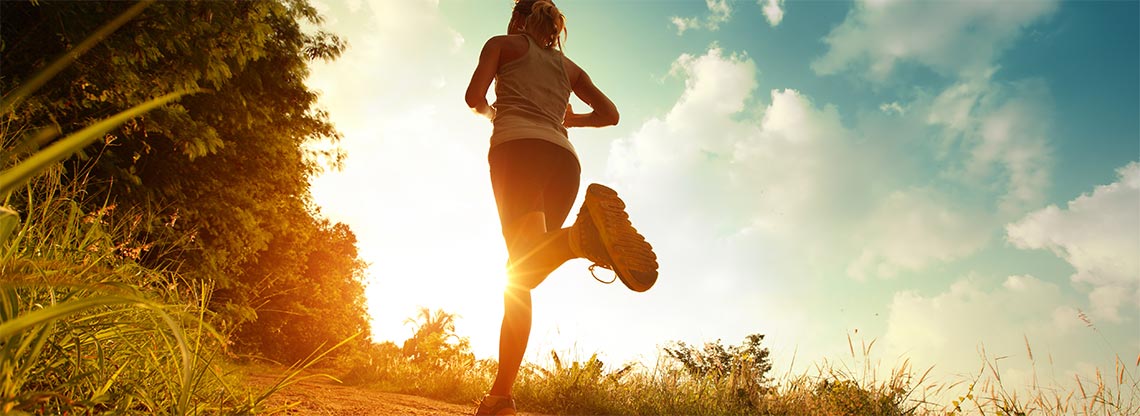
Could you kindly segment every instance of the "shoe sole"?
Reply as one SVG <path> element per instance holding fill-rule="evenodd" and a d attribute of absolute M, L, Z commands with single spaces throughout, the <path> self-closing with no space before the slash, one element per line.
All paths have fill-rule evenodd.
<path fill-rule="evenodd" d="M 644 292 L 655 284 L 657 277 L 657 270 L 656 256 L 650 244 L 633 227 L 625 210 L 625 204 L 613 189 L 599 184 L 590 184 L 587 189 L 587 196 L 585 200 L 585 207 L 598 232 L 606 251 L 613 263 L 614 271 L 626 286 L 637 292 Z M 619 238 L 624 231 L 630 233 L 624 238 Z M 641 263 L 638 268 L 634 269 L 632 263 Z M 615 227 L 629 228 L 625 230 L 614 230 Z M 635 274 L 634 270 L 640 272 Z"/>

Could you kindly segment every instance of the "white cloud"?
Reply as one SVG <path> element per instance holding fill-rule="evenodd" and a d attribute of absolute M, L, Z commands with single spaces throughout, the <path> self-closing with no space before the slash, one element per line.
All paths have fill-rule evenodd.
<path fill-rule="evenodd" d="M 891 303 L 885 342 L 897 349 L 910 349 L 912 354 L 939 358 L 959 358 L 967 361 L 975 359 L 974 348 L 978 342 L 994 345 L 1022 344 L 1021 331 L 1007 332 L 1008 328 L 1020 328 L 1030 331 L 1040 330 L 1053 323 L 1054 311 L 1064 303 L 1060 288 L 1031 276 L 1008 276 L 999 287 L 988 288 L 976 276 L 955 281 L 946 292 L 927 297 L 913 291 L 897 292 Z M 1023 325 L 1028 321 L 1037 321 L 1041 328 L 1030 328 Z M 953 341 L 957 338 L 969 338 L 966 345 Z M 940 362 L 938 358 L 927 362 Z M 1024 344 L 1017 349 L 1024 351 Z M 1070 319 L 1078 320 L 1075 314 Z M 1064 327 L 1075 327 L 1071 323 Z"/>
<path fill-rule="evenodd" d="M 830 47 L 826 54 L 813 62 L 812 67 L 817 74 L 832 74 L 851 69 L 871 80 L 885 81 L 898 63 L 913 62 L 927 66 L 943 74 L 955 76 L 966 73 L 979 73 L 987 70 L 1001 53 L 1011 45 L 1023 28 L 1053 13 L 1058 7 L 1058 1 L 878 1 L 864 0 L 857 3 L 842 24 L 832 30 L 824 40 Z"/>
<path fill-rule="evenodd" d="M 783 6 L 784 0 L 758 0 L 758 4 L 762 6 L 762 12 L 769 24 L 774 27 L 778 25 L 782 20 L 784 16 L 784 10 Z"/>
<path fill-rule="evenodd" d="M 710 14 L 709 20 L 714 26 L 727 21 L 731 17 L 732 9 L 727 0 L 706 0 L 707 7 L 709 8 Z"/>
<path fill-rule="evenodd" d="M 701 28 L 701 24 L 698 18 L 693 17 L 685 18 L 675 16 L 671 18 L 671 22 L 677 27 L 678 35 L 683 35 L 686 30 L 693 29 Z"/>
<path fill-rule="evenodd" d="M 1060 286 L 1028 275 L 1014 275 L 999 280 L 973 276 L 954 281 L 945 292 L 928 295 L 907 291 L 896 293 L 890 304 L 886 331 L 882 341 L 888 355 L 910 359 L 915 363 L 936 364 L 932 379 L 944 384 L 974 379 L 983 363 L 982 351 L 1000 373 L 1001 382 L 1008 388 L 1019 389 L 1033 385 L 1038 374 L 1047 386 L 1045 375 L 1059 376 L 1060 383 L 1071 383 L 1071 373 L 1080 371 L 1080 362 L 1091 360 L 1098 366 L 1111 365 L 1110 357 L 1101 356 L 1101 346 L 1094 337 L 1082 336 L 1079 332 L 1086 329 Z M 986 379 L 991 376 L 990 369 L 985 369 Z"/>
<path fill-rule="evenodd" d="M 748 225 L 760 231 L 801 244 L 806 251 L 814 251 L 841 241 L 844 234 L 865 215 L 874 197 L 868 187 L 876 173 L 871 168 L 879 158 L 876 148 L 858 146 L 856 134 L 843 125 L 837 108 L 831 105 L 817 106 L 806 96 L 796 90 L 772 90 L 771 101 L 753 133 L 735 145 L 733 163 L 737 198 L 747 216 Z"/>
<path fill-rule="evenodd" d="M 674 63 L 673 73 L 685 76 L 685 91 L 665 117 L 650 119 L 629 137 L 615 142 L 609 160 L 609 173 L 617 180 L 638 184 L 627 188 L 654 200 L 652 205 L 687 209 L 729 234 L 760 223 L 782 230 L 796 228 L 799 218 L 812 216 L 832 193 L 841 191 L 841 187 L 832 184 L 846 177 L 831 172 L 845 157 L 841 149 L 850 135 L 842 126 L 836 108 L 816 109 L 807 97 L 793 90 L 774 91 L 762 119 L 757 120 L 746 106 L 757 86 L 755 64 L 748 56 L 739 54 L 726 55 L 721 49 L 714 47 L 702 56 L 683 55 Z"/>
<path fill-rule="evenodd" d="M 908 103 L 891 102 L 880 105 L 881 117 L 895 130 L 912 122 L 933 129 L 914 131 L 904 140 L 930 153 L 897 155 L 905 160 L 931 158 L 927 164 L 940 167 L 936 177 L 916 180 L 906 186 L 876 197 L 873 209 L 850 231 L 856 242 L 856 257 L 847 264 L 848 275 L 861 279 L 873 276 L 891 277 L 908 272 L 921 272 L 930 266 L 964 258 L 985 248 L 1002 224 L 1041 204 L 1050 179 L 1051 153 L 1047 133 L 1050 129 L 1051 107 L 1049 90 L 1039 81 L 1002 83 L 991 80 L 992 71 L 977 76 L 967 77 L 932 97 L 923 95 Z M 857 137 L 876 137 L 876 132 L 865 131 L 866 125 L 856 125 Z M 913 143 L 915 139 L 925 137 L 929 143 Z"/>
<path fill-rule="evenodd" d="M 938 177 L 914 184 L 910 190 L 896 191 L 882 199 L 859 233 L 867 241 L 859 256 L 847 269 L 855 277 L 874 275 L 888 277 L 904 271 L 919 271 L 929 265 L 961 258 L 984 248 L 990 236 L 1001 224 L 1041 204 L 1049 185 L 1052 160 L 1048 135 L 1052 110 L 1050 93 L 1042 82 L 1035 80 L 1007 83 L 993 81 L 993 70 L 965 77 L 932 97 L 923 95 L 908 103 L 890 102 L 879 107 L 892 126 L 904 126 L 906 122 L 924 124 L 935 129 L 916 134 L 907 140 L 924 137 L 936 139 L 925 148 L 941 168 Z M 924 157 L 910 153 L 907 158 Z"/>
<path fill-rule="evenodd" d="M 609 174 L 642 205 L 670 209 L 646 214 L 647 227 L 672 231 L 680 241 L 698 234 L 714 239 L 740 235 L 741 249 L 783 253 L 774 260 L 803 271 L 808 263 L 845 271 L 856 278 L 891 277 L 962 258 L 982 249 L 1005 220 L 995 215 L 984 197 L 957 198 L 937 190 L 947 179 L 913 174 L 927 168 L 914 166 L 903 149 L 913 146 L 915 131 L 898 125 L 910 123 L 921 128 L 931 107 L 929 101 L 915 104 L 921 111 L 893 116 L 880 113 L 879 119 L 889 121 L 897 137 L 887 137 L 861 123 L 852 128 L 845 126 L 835 105 L 816 106 L 809 97 L 795 90 L 772 90 L 769 104 L 758 112 L 749 108 L 756 85 L 754 62 L 744 54 L 727 55 L 715 46 L 702 56 L 682 55 L 670 71 L 686 80 L 681 98 L 664 117 L 650 119 L 628 137 L 615 142 L 608 161 Z M 979 180 L 964 191 L 985 194 L 990 183 Z M 976 114 L 968 114 L 969 126 L 980 125 Z"/>
<path fill-rule="evenodd" d="M 1043 82 L 1036 80 L 1007 83 L 999 83 L 991 79 L 993 72 L 989 71 L 983 75 L 967 77 L 945 89 L 928 104 L 921 103 L 925 108 L 925 119 L 929 124 L 942 127 L 945 143 L 960 143 L 969 154 L 959 156 L 966 162 L 947 174 L 972 182 L 974 186 L 1003 183 L 994 190 L 999 192 L 998 209 L 1003 215 L 1017 215 L 1032 207 L 1039 206 L 1049 185 L 1052 157 L 1048 137 L 1051 126 L 1052 113 L 1051 96 Z"/>
<path fill-rule="evenodd" d="M 857 237 L 863 241 L 863 248 L 858 258 L 848 266 L 848 274 L 861 279 L 871 276 L 892 277 L 901 272 L 921 270 L 932 263 L 948 261 L 965 256 L 982 248 L 985 244 L 993 227 L 985 212 L 956 202 L 950 198 L 931 189 L 921 188 L 895 192 L 885 198 L 863 226 Z"/>
<path fill-rule="evenodd" d="M 882 111 L 887 114 L 895 114 L 902 115 L 906 113 L 906 109 L 900 105 L 897 101 L 894 101 L 889 103 L 882 103 L 879 108 Z"/>
<path fill-rule="evenodd" d="M 1126 305 L 1134 307 L 1140 304 L 1140 163 L 1133 162 L 1117 170 L 1118 182 L 1096 187 L 1091 194 L 1084 194 L 1069 202 L 1064 209 L 1051 205 L 1043 209 L 1030 213 L 1020 220 L 1006 227 L 1008 241 L 1021 249 L 1047 249 L 1072 265 L 1077 271 L 1072 277 L 1073 282 L 1091 285 L 1092 289 L 1089 294 L 1093 316 L 1113 321 L 1121 320 L 1119 309 Z"/>
<path fill-rule="evenodd" d="M 706 5 L 710 12 L 702 19 L 698 17 L 679 17 L 675 16 L 671 18 L 671 23 L 677 27 L 678 35 L 683 35 L 684 31 L 703 28 L 712 31 L 718 30 L 721 24 L 729 21 L 733 10 L 728 0 L 706 0 Z"/>

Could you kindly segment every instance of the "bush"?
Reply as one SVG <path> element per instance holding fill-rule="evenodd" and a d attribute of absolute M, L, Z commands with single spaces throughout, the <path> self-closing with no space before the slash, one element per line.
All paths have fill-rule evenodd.
<path fill-rule="evenodd" d="M 43 414 L 94 413 L 163 413 L 242 412 L 253 410 L 258 405 L 221 365 L 227 339 L 208 325 L 206 306 L 212 287 L 190 284 L 173 272 L 145 267 L 136 262 L 140 247 L 131 242 L 142 213 L 117 212 L 111 205 L 92 213 L 80 210 L 81 195 L 70 192 L 58 165 L 26 186 L 16 204 L 28 216 L 12 238 L 0 243 L 0 310 L 0 368 L 0 407 L 4 413 L 16 411 Z"/>

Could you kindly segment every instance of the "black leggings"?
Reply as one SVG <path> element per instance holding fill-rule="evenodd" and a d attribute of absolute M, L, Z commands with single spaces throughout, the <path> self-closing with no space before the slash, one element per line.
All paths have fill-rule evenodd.
<path fill-rule="evenodd" d="M 571 151 L 553 143 L 539 139 L 523 139 L 509 141 L 493 147 L 488 154 L 491 182 L 505 238 L 508 226 L 524 215 L 533 212 L 545 213 L 546 231 L 560 229 L 571 211 L 579 189 L 581 168 L 576 157 Z"/>

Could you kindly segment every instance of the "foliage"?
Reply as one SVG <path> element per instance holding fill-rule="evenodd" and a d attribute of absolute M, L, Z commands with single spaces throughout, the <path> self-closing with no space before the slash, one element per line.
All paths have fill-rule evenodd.
<path fill-rule="evenodd" d="M 471 352 L 468 340 L 455 334 L 455 315 L 441 310 L 432 311 L 422 307 L 417 316 L 407 321 L 414 326 L 413 335 L 400 347 L 391 342 L 372 344 L 361 353 L 342 360 L 340 366 L 349 370 L 342 379 L 347 383 L 368 385 L 387 391 L 418 395 L 452 401 L 463 402 L 482 394 L 489 382 L 494 366 L 492 362 L 484 360 L 476 360 Z"/>
<path fill-rule="evenodd" d="M 550 366 L 527 365 L 521 370 L 516 389 L 516 396 L 519 402 L 525 403 L 528 409 L 540 409 L 545 412 L 551 411 L 570 414 L 582 414 L 613 413 L 616 407 L 605 404 L 608 398 L 619 391 L 618 387 L 622 385 L 621 380 L 633 367 L 628 366 L 616 371 L 607 371 L 605 363 L 594 354 L 584 361 L 573 359 L 567 364 L 563 362 L 566 354 L 560 355 L 555 351 L 550 351 L 551 362 Z"/>
<path fill-rule="evenodd" d="M 177 92 L 158 99 L 145 99 L 112 116 L 101 119 L 114 105 L 86 116 L 84 122 L 58 124 L 55 112 L 38 112 L 62 102 L 36 91 L 52 78 L 148 5 L 139 3 L 37 73 L 3 97 L 0 128 L 0 162 L 6 169 L 0 173 L 0 196 L 24 213 L 26 221 L 19 222 L 19 212 L 5 206 L 0 215 L 0 378 L 0 408 L 4 413 L 71 414 L 151 414 L 254 413 L 272 392 L 298 379 L 299 372 L 332 350 L 309 355 L 267 389 L 256 395 L 236 385 L 222 358 L 228 344 L 227 333 L 218 332 L 207 322 L 214 314 L 207 309 L 214 281 L 209 279 L 188 280 L 161 261 L 147 264 L 145 254 L 170 253 L 153 247 L 187 247 L 195 235 L 174 230 L 178 211 L 168 219 L 150 206 L 130 204 L 91 180 L 96 162 L 83 159 L 57 163 L 101 137 L 106 151 L 125 130 L 116 128 L 129 120 L 137 128 L 138 116 L 183 95 Z M 304 257 L 318 273 L 347 273 L 349 289 L 360 287 L 354 240 L 346 227 L 324 223 L 314 227 L 333 235 L 317 242 L 343 245 L 329 257 L 314 255 Z M 4 53 L 5 72 L 0 82 L 5 90 L 12 86 L 8 64 L 22 55 L 9 53 L 12 4 L 17 12 L 35 4 L 7 3 L 5 9 L 0 51 Z M 349 290 L 322 294 L 348 294 L 331 309 L 347 313 L 343 321 L 351 325 L 361 320 L 360 293 Z M 61 130 L 81 129 L 37 152 L 36 148 L 50 142 Z M 121 4 L 77 3 L 72 8 L 92 7 L 113 9 Z M 324 280 L 333 283 L 347 275 L 340 274 Z M 355 339 L 359 331 L 331 349 Z M 37 131 L 36 125 L 52 125 Z"/>
<path fill-rule="evenodd" d="M 302 379 L 299 372 L 329 352 L 330 348 L 306 358 L 281 376 L 276 383 L 258 391 L 250 391 L 241 383 L 240 370 L 226 363 L 228 338 L 208 324 L 207 304 L 212 288 L 207 284 L 190 282 L 172 271 L 151 269 L 136 261 L 141 248 L 133 243 L 146 214 L 106 205 L 95 211 L 84 212 L 80 184 L 62 185 L 63 167 L 55 164 L 21 190 L 29 202 L 29 213 L 12 238 L 0 242 L 0 414 L 246 414 L 268 411 L 263 402 L 277 390 Z"/>
<path fill-rule="evenodd" d="M 406 321 L 416 326 L 412 337 L 405 341 L 401 353 L 413 363 L 428 371 L 440 370 L 453 365 L 461 366 L 474 360 L 470 351 L 469 340 L 455 334 L 455 323 L 456 315 L 440 310 L 433 312 L 427 308 L 421 308 L 415 320 L 410 318 Z"/>
<path fill-rule="evenodd" d="M 155 2 L 101 41 L 1 120 L 12 137 L 26 137 L 2 149 L 10 156 L 51 141 L 33 133 L 41 126 L 55 126 L 56 131 L 71 131 L 170 91 L 210 89 L 129 121 L 102 136 L 101 146 L 86 148 L 80 158 L 65 161 L 63 183 L 84 183 L 82 210 L 95 211 L 101 204 L 144 213 L 131 245 L 139 249 L 137 262 L 146 267 L 177 272 L 193 283 L 215 286 L 210 306 L 219 328 L 239 335 L 238 347 L 282 361 L 305 356 L 321 343 L 333 343 L 366 329 L 362 303 L 361 263 L 356 259 L 355 238 L 347 227 L 322 220 L 309 201 L 308 179 L 326 166 L 336 166 L 342 156 L 334 145 L 340 137 L 323 112 L 315 107 L 317 94 L 304 86 L 310 60 L 336 58 L 346 45 L 337 37 L 323 32 L 307 33 L 301 24 L 319 25 L 322 19 L 306 0 L 259 0 L 238 2 L 195 1 Z M 27 84 L 44 65 L 44 56 L 63 55 L 97 27 L 135 6 L 126 2 L 59 2 L 5 2 L 0 19 L 0 53 L 3 59 L 0 91 Z M 16 211 L 27 212 L 30 203 L 19 194 L 8 202 Z M 299 268 L 279 265 L 282 258 Z"/>
<path fill-rule="evenodd" d="M 95 212 L 84 212 L 75 190 L 60 185 L 61 168 L 58 164 L 24 188 L 30 213 L 12 238 L 0 242 L 0 348 L 0 409 L 4 412 L 30 412 L 40 414 L 101 413 L 155 413 L 192 414 L 206 412 L 243 413 L 261 406 L 245 389 L 235 385 L 232 375 L 220 365 L 225 339 L 205 322 L 205 306 L 211 288 L 182 280 L 174 273 L 147 268 L 134 261 L 129 236 L 144 213 L 119 211 L 109 205 Z"/>
<path fill-rule="evenodd" d="M 768 380 L 766 375 L 772 368 L 768 349 L 760 347 L 765 335 L 759 334 L 752 334 L 747 336 L 741 345 L 726 347 L 719 341 L 705 344 L 701 350 L 681 342 L 675 342 L 670 346 L 664 347 L 663 351 L 667 356 L 680 363 L 689 374 L 696 378 L 710 378 L 718 382 L 725 381 L 743 402 L 753 402 L 765 391 Z"/>
<path fill-rule="evenodd" d="M 664 347 L 664 352 L 670 357 L 680 362 L 689 373 L 696 377 L 712 377 L 718 379 L 723 378 L 731 374 L 733 369 L 740 368 L 747 368 L 754 373 L 757 382 L 763 382 L 766 374 L 771 368 L 767 349 L 759 346 L 765 336 L 759 334 L 753 334 L 746 337 L 743 345 L 726 347 L 719 341 L 704 344 L 703 349 L 698 349 L 683 342 L 673 342 L 671 347 Z"/>
<path fill-rule="evenodd" d="M 928 414 L 928 412 L 919 413 L 919 404 L 907 402 L 906 398 L 913 386 L 907 386 L 898 379 L 889 380 L 882 384 L 863 385 L 853 379 L 840 376 L 810 377 L 805 375 L 790 379 L 780 385 L 777 391 L 759 405 L 762 414 L 783 415 L 818 414 L 847 415 L 877 415 L 886 416 L 920 414 Z"/>
<path fill-rule="evenodd" d="M 347 226 L 313 218 L 297 210 L 291 223 L 299 232 L 276 234 L 268 249 L 253 262 L 248 263 L 244 275 L 259 279 L 240 299 L 257 309 L 256 323 L 241 326 L 237 329 L 236 339 L 241 349 L 258 351 L 274 359 L 290 362 L 300 360 L 323 345 L 350 337 L 368 330 L 363 300 L 363 262 L 357 259 L 356 237 Z M 362 337 L 351 343 L 349 347 L 360 347 L 368 341 Z"/>

